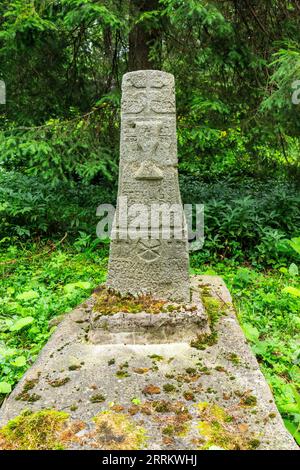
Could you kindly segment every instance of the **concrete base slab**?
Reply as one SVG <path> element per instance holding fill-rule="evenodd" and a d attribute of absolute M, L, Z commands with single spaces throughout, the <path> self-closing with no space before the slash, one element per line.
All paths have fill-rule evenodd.
<path fill-rule="evenodd" d="M 217 448 L 254 449 L 299 449 L 286 429 L 276 407 L 271 392 L 247 343 L 236 318 L 229 293 L 221 278 L 208 276 L 193 277 L 193 288 L 207 292 L 223 306 L 223 313 L 214 327 L 215 337 L 210 346 L 200 341 L 201 350 L 191 346 L 191 328 L 184 334 L 184 323 L 175 327 L 181 331 L 173 335 L 173 342 L 164 341 L 162 336 L 157 342 L 141 341 L 142 331 L 138 335 L 138 341 L 134 342 L 134 336 L 120 327 L 121 317 L 117 329 L 103 332 L 103 343 L 99 334 L 97 342 L 90 341 L 92 301 L 88 301 L 65 318 L 42 351 L 36 362 L 28 371 L 2 406 L 0 413 L 0 427 L 26 409 L 35 411 L 43 409 L 63 410 L 69 413 L 71 423 L 81 421 L 81 429 L 65 447 L 72 449 L 121 449 L 136 448 L 159 449 L 213 449 Z M 142 431 L 143 437 L 137 445 L 128 443 L 128 428 Z M 131 425 L 117 431 L 111 424 L 116 415 Z M 100 424 L 92 419 L 101 415 Z M 205 326 L 200 335 L 209 334 Z M 194 329 L 194 340 L 200 332 Z"/>

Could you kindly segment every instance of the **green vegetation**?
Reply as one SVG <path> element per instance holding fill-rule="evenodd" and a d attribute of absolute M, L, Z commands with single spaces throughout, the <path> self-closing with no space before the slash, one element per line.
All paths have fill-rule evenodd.
<path fill-rule="evenodd" d="M 240 431 L 235 423 L 231 423 L 233 420 L 226 410 L 214 404 L 204 402 L 197 405 L 199 416 L 201 420 L 198 425 L 198 428 L 201 436 L 205 438 L 203 443 L 200 448 L 202 450 L 206 450 L 212 447 L 217 447 L 224 450 L 255 450 L 261 442 L 253 436 L 245 435 Z"/>
<path fill-rule="evenodd" d="M 56 249 L 53 243 L 41 245 L 33 244 L 29 246 L 20 245 L 13 238 L 0 253 L 0 275 L 1 279 L 0 290 L 1 311 L 0 316 L 0 392 L 2 399 L 21 377 L 28 367 L 32 364 L 41 348 L 46 342 L 53 330 L 48 327 L 49 320 L 55 316 L 69 311 L 89 295 L 94 287 L 104 280 L 105 274 L 105 260 L 101 251 L 92 253 L 88 250 L 83 253 L 68 249 Z"/>
<path fill-rule="evenodd" d="M 300 326 L 300 158 L 300 105 L 292 103 L 292 95 L 299 97 L 296 81 L 300 79 L 300 20 L 298 3 L 279 0 L 242 2 L 217 0 L 213 2 L 188 0 L 57 0 L 3 0 L 0 5 L 0 77 L 7 85 L 7 104 L 0 107 L 0 403 L 32 364 L 55 327 L 51 320 L 70 311 L 105 280 L 109 241 L 96 239 L 96 208 L 102 203 L 115 203 L 117 189 L 120 123 L 120 92 L 122 75 L 129 70 L 156 68 L 173 73 L 176 79 L 178 144 L 180 183 L 183 203 L 201 203 L 205 205 L 205 242 L 202 249 L 191 255 L 193 272 L 222 274 L 230 288 L 241 324 L 272 390 L 286 426 L 300 444 L 299 330 Z M 207 298 L 213 326 L 223 308 Z M 19 398 L 29 402 L 39 398 L 29 383 Z M 194 346 L 202 348 L 217 341 L 216 332 L 199 340 Z M 126 299 L 128 311 L 140 309 L 139 302 Z M 103 290 L 99 305 L 102 314 L 108 299 Z M 161 359 L 153 356 L 153 368 L 158 368 Z M 123 378 L 129 374 L 121 368 L 116 373 Z M 257 441 L 252 442 L 236 444 L 256 447 Z M 231 360 L 238 368 L 240 359 L 232 356 Z M 158 393 L 153 384 L 148 391 Z"/>
<path fill-rule="evenodd" d="M 191 346 L 195 348 L 200 350 L 204 350 L 207 346 L 211 346 L 217 343 L 218 334 L 215 328 L 217 323 L 220 316 L 221 315 L 226 313 L 226 305 L 223 305 L 219 299 L 213 297 L 207 287 L 201 287 L 201 298 L 206 310 L 208 316 L 208 320 L 210 329 L 210 333 L 204 333 L 197 336 L 197 338 L 191 341 Z"/>
<path fill-rule="evenodd" d="M 163 389 L 166 393 L 170 393 L 175 391 L 176 389 L 175 385 L 168 383 L 167 383 L 163 385 Z"/>
<path fill-rule="evenodd" d="M 300 35 L 298 7 L 291 2 L 287 6 L 285 0 L 239 4 L 232 0 L 209 2 L 189 0 L 133 0 L 135 8 L 129 9 L 129 1 L 59 0 L 54 9 L 51 0 L 3 0 L 0 7 L 1 24 L 0 31 L 0 79 L 7 83 L 7 105 L 0 105 L 0 238 L 16 236 L 23 241 L 41 236 L 58 240 L 67 232 L 70 239 L 80 238 L 81 247 L 95 241 L 96 209 L 100 203 L 114 203 L 116 196 L 119 147 L 120 84 L 122 75 L 130 68 L 158 68 L 173 73 L 176 78 L 180 182 L 184 203 L 205 203 L 206 227 L 206 244 L 197 257 L 202 262 L 228 258 L 271 266 L 292 255 L 283 244 L 283 240 L 298 235 L 300 210 L 299 171 L 299 106 L 292 104 L 293 81 L 299 80 Z M 138 34 L 139 44 L 133 39 Z"/>

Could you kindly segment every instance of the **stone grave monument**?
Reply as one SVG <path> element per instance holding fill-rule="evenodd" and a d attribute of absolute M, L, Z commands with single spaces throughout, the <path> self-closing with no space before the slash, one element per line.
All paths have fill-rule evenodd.
<path fill-rule="evenodd" d="M 48 328 L 57 327 L 38 357 L 3 403 L 0 412 L 0 449 L 34 449 L 171 450 L 208 450 L 298 449 L 297 445 L 286 429 L 274 402 L 272 394 L 246 341 L 237 319 L 229 292 L 221 278 L 212 276 L 188 276 L 188 257 L 186 224 L 182 212 L 177 173 L 174 82 L 173 75 L 158 71 L 141 71 L 125 74 L 123 81 L 121 151 L 118 206 L 113 227 L 107 286 L 100 286 L 91 297 L 71 312 L 52 318 Z M 148 226 L 149 210 L 162 203 L 177 206 L 170 223 L 164 218 Z M 128 221 L 140 226 L 136 237 L 128 237 Z M 143 297 L 139 293 L 152 294 Z M 5 427 L 9 421 L 9 433 Z M 134 209 L 140 209 L 138 216 Z"/>
<path fill-rule="evenodd" d="M 176 121 L 174 78 L 171 74 L 152 70 L 145 70 L 124 74 L 122 87 L 121 134 L 118 200 L 111 242 L 108 278 L 107 285 L 121 292 L 138 293 L 147 293 L 157 297 L 184 302 L 190 301 L 188 267 L 189 269 L 187 231 L 186 223 L 182 207 L 178 180 L 177 159 Z M 139 221 L 140 232 L 133 239 L 129 229 L 136 216 L 134 209 L 140 210 Z M 154 211 L 158 214 L 155 220 Z"/>

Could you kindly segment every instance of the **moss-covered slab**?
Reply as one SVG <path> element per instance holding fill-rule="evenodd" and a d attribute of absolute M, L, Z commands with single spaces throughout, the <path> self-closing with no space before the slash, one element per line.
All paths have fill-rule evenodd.
<path fill-rule="evenodd" d="M 99 344 L 119 342 L 121 335 L 123 343 L 145 344 L 161 342 L 165 343 L 169 342 L 186 341 L 195 337 L 195 332 L 209 334 L 208 318 L 202 300 L 198 286 L 192 282 L 190 292 L 190 302 L 183 304 L 154 299 L 148 295 L 144 295 L 136 297 L 130 294 L 121 295 L 105 286 L 101 286 L 96 290 L 92 300 L 92 304 L 89 330 L 87 334 L 89 341 L 95 344 Z"/>
<path fill-rule="evenodd" d="M 206 309 L 206 320 L 201 327 L 190 319 L 185 324 L 184 315 L 193 316 L 193 310 L 180 310 L 182 321 L 176 320 L 168 337 L 166 328 L 163 334 L 159 334 L 160 323 L 157 319 L 154 326 L 141 328 L 131 320 L 122 327 L 126 314 L 139 316 L 139 311 L 123 311 L 122 314 L 106 311 L 111 322 L 100 327 L 94 323 L 96 297 L 91 298 L 62 321 L 34 364 L 3 404 L 0 413 L 0 449 L 121 449 L 214 449 L 237 450 L 276 449 L 298 449 L 296 444 L 286 429 L 276 407 L 270 390 L 238 324 L 228 291 L 220 277 L 193 277 L 192 286 Z M 163 321 L 171 321 L 175 310 L 158 312 L 156 303 L 153 310 L 145 313 Z M 91 341 L 90 331 L 101 330 L 96 341 Z"/>

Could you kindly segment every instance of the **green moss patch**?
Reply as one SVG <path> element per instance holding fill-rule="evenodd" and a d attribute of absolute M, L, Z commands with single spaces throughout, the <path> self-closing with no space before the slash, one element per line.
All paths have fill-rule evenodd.
<path fill-rule="evenodd" d="M 251 395 L 247 395 L 243 397 L 242 397 L 241 401 L 241 405 L 247 407 L 255 407 L 257 404 L 257 398 L 255 396 Z"/>
<path fill-rule="evenodd" d="M 207 346 L 212 346 L 217 343 L 218 339 L 218 334 L 215 327 L 221 315 L 227 314 L 224 308 L 225 304 L 221 301 L 212 296 L 208 287 L 202 287 L 200 291 L 203 304 L 208 317 L 208 322 L 210 329 L 211 333 L 205 333 L 198 335 L 195 339 L 191 341 L 191 346 L 199 350 L 204 350 Z"/>
<path fill-rule="evenodd" d="M 23 392 L 25 392 L 25 393 L 33 389 L 38 382 L 38 379 L 32 379 L 30 380 L 26 380 L 26 381 L 23 387 Z"/>
<path fill-rule="evenodd" d="M 116 377 L 120 379 L 125 378 L 130 376 L 130 374 L 127 374 L 129 373 L 125 370 L 120 369 L 120 371 L 119 369 L 116 373 Z"/>
<path fill-rule="evenodd" d="M 224 311 L 224 307 L 221 301 L 213 297 L 209 294 L 202 294 L 201 298 L 205 308 L 206 312 L 207 313 L 210 326 L 212 328 L 216 325 L 221 315 L 225 313 Z"/>
<path fill-rule="evenodd" d="M 171 405 L 170 408 L 171 415 L 162 417 L 156 418 L 156 422 L 159 422 L 161 425 L 161 432 L 163 436 L 173 437 L 176 436 L 183 437 L 187 435 L 189 431 L 190 427 L 191 416 L 188 411 L 186 407 L 183 406 L 182 402 L 176 402 Z"/>
<path fill-rule="evenodd" d="M 65 378 L 60 378 L 52 380 L 49 381 L 49 383 L 52 387 L 57 388 L 55 387 L 60 387 L 64 385 L 70 381 L 70 378 L 68 377 L 63 377 Z"/>
<path fill-rule="evenodd" d="M 95 394 L 90 397 L 90 401 L 93 403 L 101 403 L 105 401 L 106 399 L 106 398 L 103 394 L 99 393 L 97 394 Z"/>
<path fill-rule="evenodd" d="M 233 364 L 237 366 L 240 365 L 241 359 L 240 361 L 240 357 L 237 354 L 232 352 L 233 353 L 229 353 L 226 355 L 226 359 L 232 363 Z"/>
<path fill-rule="evenodd" d="M 205 333 L 203 334 L 198 335 L 195 339 L 191 341 L 191 347 L 195 348 L 199 350 L 204 350 L 208 346 L 212 346 L 217 343 L 218 338 L 217 331 L 216 333 L 215 331 L 210 334 Z"/>
<path fill-rule="evenodd" d="M 66 413 L 53 410 L 44 410 L 33 413 L 27 410 L 17 417 L 9 421 L 7 425 L 0 430 L 0 450 L 56 450 L 64 448 L 59 436 L 60 433 L 63 429 L 69 415 Z"/>
<path fill-rule="evenodd" d="M 148 357 L 154 362 L 159 362 L 164 360 L 164 357 L 160 355 L 154 354 L 153 354 Z"/>
<path fill-rule="evenodd" d="M 42 396 L 34 393 L 30 393 L 23 390 L 22 392 L 17 395 L 15 399 L 18 401 L 25 401 L 31 403 L 38 401 L 41 397 Z"/>
<path fill-rule="evenodd" d="M 198 429 L 201 435 L 205 440 L 203 444 L 200 447 L 201 450 L 206 450 L 213 446 L 221 448 L 225 450 L 252 450 L 257 448 L 260 443 L 258 439 L 247 431 L 247 427 L 243 431 L 234 421 L 230 414 L 226 410 L 215 404 L 211 404 L 204 402 L 197 404 L 200 420 L 198 424 Z"/>
<path fill-rule="evenodd" d="M 115 413 L 111 411 L 103 411 L 94 418 L 96 429 L 93 437 L 95 443 L 95 447 L 101 448 L 107 450 L 137 450 L 141 449 L 145 446 L 147 439 L 145 431 L 142 427 L 137 425 L 132 419 L 125 415 L 120 413 Z"/>
<path fill-rule="evenodd" d="M 148 295 L 134 296 L 130 294 L 123 295 L 110 288 L 104 286 L 100 286 L 95 293 L 96 300 L 93 311 L 100 314 L 98 316 L 111 315 L 121 312 L 126 313 L 138 313 L 143 311 L 148 313 L 157 314 L 161 312 L 162 308 L 167 302 L 163 300 L 157 300 Z"/>
<path fill-rule="evenodd" d="M 172 393 L 172 392 L 176 391 L 176 389 L 175 385 L 168 383 L 167 383 L 163 385 L 163 388 L 164 392 L 168 393 Z"/>
<path fill-rule="evenodd" d="M 31 403 L 39 400 L 41 397 L 40 395 L 33 393 L 28 393 L 36 386 L 37 382 L 38 384 L 39 378 L 34 378 L 36 379 L 28 379 L 26 380 L 22 390 L 16 397 L 15 399 L 18 401 L 26 401 Z"/>

